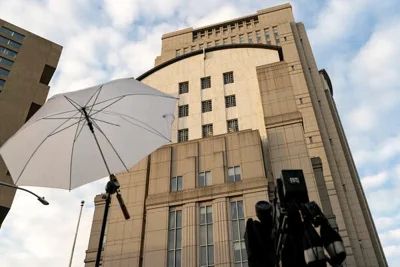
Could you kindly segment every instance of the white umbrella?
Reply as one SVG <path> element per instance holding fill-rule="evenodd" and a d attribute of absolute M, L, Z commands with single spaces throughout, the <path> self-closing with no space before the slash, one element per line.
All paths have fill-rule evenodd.
<path fill-rule="evenodd" d="M 72 189 L 107 176 L 111 177 L 106 187 L 107 194 L 96 262 L 96 266 L 99 266 L 103 240 L 109 207 L 111 200 L 111 195 L 115 193 L 126 219 L 130 217 L 119 190 L 119 184 L 114 174 L 123 171 L 127 171 L 144 157 L 166 143 L 170 142 L 171 130 L 176 102 L 176 98 L 145 85 L 132 78 L 126 78 L 113 81 L 78 91 L 58 95 L 51 97 L 26 124 L 0 148 L 0 153 L 4 160 L 16 186 L 23 185 L 68 189 Z"/>
<path fill-rule="evenodd" d="M 176 102 L 176 98 L 145 85 L 131 78 L 113 81 L 86 89 L 53 96 L 39 110 L 23 127 L 0 148 L 0 153 L 4 160 L 15 184 L 25 186 L 35 186 L 68 189 L 72 189 L 118 172 L 127 171 L 144 157 L 166 143 L 170 142 L 171 136 L 171 126 Z"/>

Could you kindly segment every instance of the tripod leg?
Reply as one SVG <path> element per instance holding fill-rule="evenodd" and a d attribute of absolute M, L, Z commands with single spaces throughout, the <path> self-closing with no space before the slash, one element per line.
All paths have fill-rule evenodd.
<path fill-rule="evenodd" d="M 99 244 L 97 253 L 96 262 L 95 266 L 98 267 L 100 266 L 100 262 L 101 254 L 103 249 L 103 245 L 105 230 L 107 222 L 108 215 L 110 203 L 111 203 L 111 194 L 107 193 L 106 201 L 105 206 L 102 224 L 99 240 Z"/>

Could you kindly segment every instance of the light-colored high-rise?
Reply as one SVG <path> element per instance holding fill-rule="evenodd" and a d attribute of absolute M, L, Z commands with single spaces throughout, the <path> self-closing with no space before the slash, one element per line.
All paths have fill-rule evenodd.
<path fill-rule="evenodd" d="M 62 51 L 62 47 L 54 43 L 18 27 L 0 19 L 0 124 L 0 147 L 42 106 L 46 99 L 49 89 L 49 83 L 55 71 Z M 15 194 L 15 190 L 7 187 L 0 186 L 0 227 L 11 206 Z M 12 180 L 1 157 L 0 158 L 0 181 L 12 184 Z"/>
<path fill-rule="evenodd" d="M 326 70 L 318 70 L 303 23 L 295 22 L 291 6 L 287 4 L 261 10 L 252 15 L 196 29 L 190 28 L 166 34 L 162 38 L 162 54 L 156 59 L 155 67 L 139 77 L 142 82 L 168 93 L 180 96 L 173 128 L 173 143 L 161 148 L 135 166 L 130 173 L 118 175 L 126 202 L 132 218 L 126 222 L 115 200 L 112 205 L 108 220 L 102 263 L 105 267 L 140 266 L 193 267 L 198 266 L 239 267 L 248 266 L 243 240 L 244 222 L 255 215 L 254 203 L 273 197 L 274 181 L 280 174 L 282 169 L 302 169 L 305 175 L 310 198 L 318 203 L 333 224 L 339 229 L 348 253 L 346 266 L 387 266 L 385 258 L 334 102 L 332 85 Z M 93 266 L 96 253 L 104 205 L 102 198 L 98 195 L 95 200 L 96 206 L 89 245 L 85 261 L 87 266 Z"/>

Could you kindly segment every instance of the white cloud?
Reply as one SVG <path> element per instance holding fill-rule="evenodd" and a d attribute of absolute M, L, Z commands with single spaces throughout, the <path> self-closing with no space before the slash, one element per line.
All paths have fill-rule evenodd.
<path fill-rule="evenodd" d="M 384 184 L 387 180 L 388 176 L 388 173 L 385 171 L 382 172 L 375 175 L 367 176 L 361 179 L 362 183 L 364 189 L 369 190 L 371 190 L 379 187 Z"/>
<path fill-rule="evenodd" d="M 118 28 L 123 28 L 127 27 L 133 23 L 138 13 L 138 8 L 137 1 L 131 0 L 104 0 L 104 8 L 107 14 L 111 20 L 114 26 Z"/>

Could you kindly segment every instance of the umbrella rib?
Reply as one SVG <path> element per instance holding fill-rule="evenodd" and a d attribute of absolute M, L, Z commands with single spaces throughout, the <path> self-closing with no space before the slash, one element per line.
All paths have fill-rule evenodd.
<path fill-rule="evenodd" d="M 169 141 L 172 142 L 172 141 L 168 139 L 168 138 L 151 126 L 144 122 L 140 120 L 135 118 L 121 113 L 109 111 L 99 111 L 102 113 L 106 114 L 119 116 L 129 122 L 148 131 L 153 133 L 154 134 L 159 135 L 159 136 L 164 138 Z M 141 123 L 146 126 L 150 128 L 152 130 L 147 129 L 144 127 L 134 123 L 122 117 L 127 117 L 140 123 Z M 150 131 L 153 130 L 154 132 Z"/>
<path fill-rule="evenodd" d="M 71 105 L 76 108 L 76 111 L 77 109 L 80 113 L 82 108 L 80 105 L 70 98 L 66 96 L 64 96 L 67 101 L 70 102 Z"/>
<path fill-rule="evenodd" d="M 63 117 L 59 118 L 61 117 L 55 118 L 49 117 L 45 117 L 41 119 L 45 120 L 58 119 L 81 119 L 81 117 Z"/>
<path fill-rule="evenodd" d="M 120 125 L 109 122 L 102 120 L 90 117 L 92 118 L 90 119 L 101 122 L 115 126 L 121 127 L 120 126 Z"/>
<path fill-rule="evenodd" d="M 79 125 L 82 120 L 82 118 L 83 114 L 81 113 L 79 122 L 77 127 L 75 133 L 74 139 L 72 143 L 71 155 L 70 162 L 70 177 L 69 186 L 69 190 L 71 190 L 72 178 L 72 166 L 74 150 L 74 147 L 76 139 L 78 133 Z"/>
<path fill-rule="evenodd" d="M 83 129 L 87 122 L 85 121 L 82 125 L 81 129 L 80 129 L 78 134 L 74 140 L 74 142 L 78 139 Z"/>
<path fill-rule="evenodd" d="M 111 101 L 118 98 L 122 98 L 118 100 L 120 100 L 124 97 L 129 96 L 148 96 L 161 97 L 168 98 L 179 99 L 177 98 L 172 96 L 164 95 L 166 96 L 161 95 L 149 94 L 128 94 L 120 96 L 112 98 L 111 98 L 107 100 L 102 101 L 95 104 L 93 106 L 101 104 L 106 102 Z"/>
<path fill-rule="evenodd" d="M 112 148 L 119 159 L 127 171 L 128 173 L 129 171 L 129 170 L 118 153 L 115 148 L 112 144 L 111 142 L 101 129 L 98 124 L 94 121 L 93 120 L 93 124 L 99 131 L 104 137 Z"/>
<path fill-rule="evenodd" d="M 26 168 L 30 161 L 41 146 L 51 135 L 66 123 L 70 120 L 68 119 L 57 127 L 48 135 L 47 135 L 37 147 L 27 161 L 18 177 L 18 178 L 15 183 L 16 184 L 17 184 L 19 180 Z M 80 112 L 78 111 L 78 112 L 72 116 L 78 115 L 77 114 Z"/>
<path fill-rule="evenodd" d="M 49 137 L 59 133 L 75 125 L 80 123 L 82 121 L 86 119 L 84 118 L 82 119 L 81 119 L 78 121 L 66 127 L 51 134 L 50 135 Z"/>
<path fill-rule="evenodd" d="M 85 106 L 87 106 L 87 105 L 96 93 L 97 91 L 98 93 L 94 101 L 92 106 L 91 107 L 90 111 L 87 113 L 90 114 L 94 106 L 95 105 L 98 98 L 103 87 L 103 85 L 100 86 L 100 87 L 95 93 L 89 100 L 86 104 Z"/>
<path fill-rule="evenodd" d="M 116 100 L 110 104 L 109 104 L 106 106 L 102 108 L 96 112 L 92 114 L 89 113 L 89 116 L 91 116 L 95 115 L 100 112 L 104 110 L 112 105 L 113 105 L 125 97 L 126 96 L 120 96 L 119 99 Z M 111 98 L 113 99 L 109 99 L 112 100 L 116 98 Z M 93 106 L 92 109 L 90 110 L 93 110 Z M 101 102 L 97 103 L 100 104 L 100 103 Z M 109 101 L 108 99 L 107 101 Z"/>

